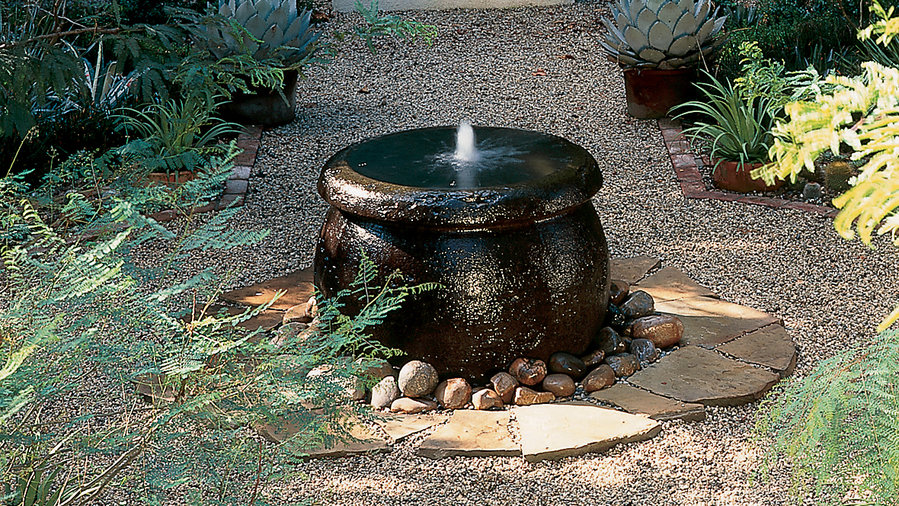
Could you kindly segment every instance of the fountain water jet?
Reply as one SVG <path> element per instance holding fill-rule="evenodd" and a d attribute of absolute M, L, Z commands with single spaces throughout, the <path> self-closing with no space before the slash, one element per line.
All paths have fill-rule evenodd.
<path fill-rule="evenodd" d="M 459 126 L 456 135 L 456 148 L 454 154 L 455 159 L 463 164 L 468 164 L 479 161 L 479 154 L 476 143 L 476 139 L 473 128 L 469 121 L 463 120 Z"/>
<path fill-rule="evenodd" d="M 409 358 L 431 362 L 442 376 L 460 375 L 478 381 L 521 355 L 545 360 L 556 350 L 582 354 L 603 324 L 609 295 L 608 252 L 602 226 L 591 199 L 603 182 L 595 160 L 582 148 L 556 136 L 516 129 L 439 127 L 398 132 L 352 145 L 334 155 L 326 164 L 317 183 L 320 195 L 331 204 L 319 239 L 314 264 L 315 282 L 326 297 L 346 287 L 354 278 L 363 254 L 375 261 L 382 275 L 400 269 L 407 283 L 438 282 L 442 288 L 416 296 L 374 329 L 374 336 L 387 345 L 405 350 Z M 464 166 L 478 181 L 466 181 L 459 168 Z"/>

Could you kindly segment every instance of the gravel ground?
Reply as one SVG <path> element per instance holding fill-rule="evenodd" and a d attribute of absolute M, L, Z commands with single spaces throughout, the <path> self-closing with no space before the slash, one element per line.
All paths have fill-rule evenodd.
<path fill-rule="evenodd" d="M 239 215 L 241 228 L 270 228 L 273 234 L 264 244 L 219 258 L 197 258 L 198 264 L 219 264 L 239 274 L 234 286 L 258 282 L 311 264 L 316 235 L 326 208 L 314 189 L 318 171 L 330 154 L 352 142 L 401 129 L 452 124 L 468 118 L 476 124 L 527 128 L 561 135 L 587 148 L 599 161 L 606 184 L 594 201 L 604 222 L 613 256 L 654 255 L 730 300 L 782 316 L 800 349 L 799 373 L 838 350 L 864 341 L 897 298 L 892 273 L 897 260 L 895 250 L 882 241 L 875 250 L 839 238 L 828 220 L 815 215 L 742 204 L 685 199 L 680 192 L 655 122 L 626 118 L 621 72 L 603 58 L 598 42 L 601 4 L 581 3 L 557 8 L 409 13 L 405 15 L 437 26 L 440 35 L 432 47 L 383 40 L 373 55 L 357 40 L 347 39 L 331 65 L 313 69 L 300 87 L 298 122 L 265 133 L 245 208 Z M 769 482 L 753 482 L 751 476 L 759 464 L 759 453 L 748 438 L 757 405 L 713 410 L 705 423 L 670 424 L 652 441 L 615 448 L 607 453 L 532 465 L 519 458 L 446 459 L 435 462 L 412 454 L 419 439 L 402 444 L 393 454 L 304 463 L 298 469 L 307 477 L 282 484 L 285 491 L 326 504 L 785 504 L 788 484 L 780 472 Z M 341 15 L 323 26 L 326 31 L 348 30 L 356 16 Z"/>

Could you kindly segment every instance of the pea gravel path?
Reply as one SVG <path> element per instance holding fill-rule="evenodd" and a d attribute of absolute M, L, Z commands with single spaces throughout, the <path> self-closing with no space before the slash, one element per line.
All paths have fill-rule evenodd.
<path fill-rule="evenodd" d="M 310 265 L 318 228 L 326 208 L 314 190 L 319 169 L 330 154 L 352 142 L 401 129 L 450 124 L 469 118 L 476 124 L 527 128 L 561 135 L 587 148 L 598 159 L 606 184 L 594 202 L 604 222 L 613 256 L 653 255 L 678 268 L 730 301 L 781 315 L 800 349 L 799 373 L 845 346 L 857 344 L 872 336 L 875 323 L 899 299 L 892 281 L 897 253 L 882 240 L 875 251 L 838 237 L 829 220 L 815 215 L 742 204 L 684 199 L 678 187 L 655 122 L 634 120 L 625 116 L 622 73 L 604 59 L 597 41 L 602 4 L 580 3 L 571 6 L 493 11 L 409 12 L 405 15 L 437 26 L 440 35 L 432 47 L 383 40 L 373 55 L 356 39 L 340 43 L 333 64 L 311 70 L 298 95 L 299 121 L 265 133 L 247 201 L 239 216 L 241 228 L 270 228 L 273 236 L 263 244 L 223 259 L 223 264 L 239 273 L 234 286 L 257 282 Z M 616 448 L 608 453 L 530 465 L 521 458 L 457 458 L 433 461 L 415 456 L 412 451 L 423 436 L 403 444 L 391 454 L 305 463 L 298 469 L 308 477 L 283 484 L 284 491 L 325 504 L 638 504 L 785 504 L 788 485 L 781 472 L 770 482 L 751 482 L 760 455 L 748 438 L 757 404 L 737 408 L 711 409 L 705 423 L 667 424 L 657 439 Z M 348 30 L 357 16 L 342 15 L 324 25 L 325 31 Z"/>

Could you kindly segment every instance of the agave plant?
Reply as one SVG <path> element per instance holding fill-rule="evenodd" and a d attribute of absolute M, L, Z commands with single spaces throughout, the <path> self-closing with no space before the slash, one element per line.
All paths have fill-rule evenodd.
<path fill-rule="evenodd" d="M 297 10 L 297 0 L 219 0 L 218 14 L 229 22 L 230 26 L 208 26 L 203 38 L 197 42 L 204 44 L 219 59 L 238 54 L 249 54 L 258 60 L 278 59 L 288 65 L 295 64 L 303 61 L 313 53 L 319 34 L 310 30 L 311 10 Z"/>
<path fill-rule="evenodd" d="M 612 7 L 612 19 L 606 18 L 602 20 L 607 30 L 601 44 L 613 60 L 627 67 L 642 67 L 668 69 L 695 66 L 701 58 L 709 55 L 721 42 L 718 36 L 727 16 L 717 17 L 718 9 L 713 9 L 710 0 L 619 0 Z"/>

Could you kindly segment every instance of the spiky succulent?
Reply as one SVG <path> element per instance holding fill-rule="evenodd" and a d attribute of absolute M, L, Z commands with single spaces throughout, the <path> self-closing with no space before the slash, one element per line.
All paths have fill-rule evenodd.
<path fill-rule="evenodd" d="M 207 39 L 202 41 L 218 59 L 241 53 L 248 53 L 258 60 L 276 58 L 288 64 L 300 62 L 314 51 L 319 34 L 310 30 L 311 10 L 297 10 L 297 0 L 219 0 L 218 14 L 237 26 L 208 26 L 205 34 Z"/>
<path fill-rule="evenodd" d="M 612 7 L 612 19 L 606 18 L 601 19 L 607 30 L 601 43 L 612 59 L 627 67 L 642 67 L 671 69 L 696 65 L 701 58 L 708 56 L 720 43 L 719 35 L 727 16 L 717 17 L 717 9 L 712 10 L 711 0 L 619 0 Z"/>

